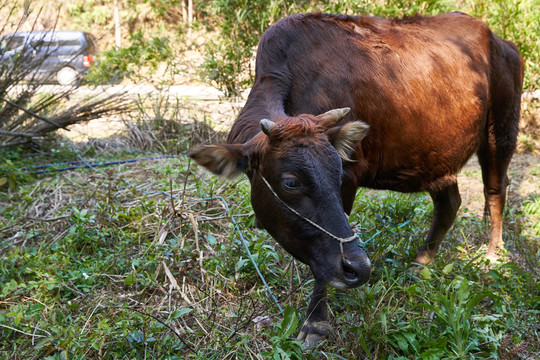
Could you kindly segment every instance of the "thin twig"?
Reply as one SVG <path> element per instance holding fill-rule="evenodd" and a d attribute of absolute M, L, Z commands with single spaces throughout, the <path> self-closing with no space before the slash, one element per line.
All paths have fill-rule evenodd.
<path fill-rule="evenodd" d="M 199 263 L 201 270 L 203 267 L 203 254 L 201 250 L 199 242 L 198 229 L 198 224 L 195 218 L 191 212 L 188 215 L 191 223 L 193 227 L 196 249 L 199 254 Z"/>
<path fill-rule="evenodd" d="M 169 179 L 170 185 L 170 197 L 171 205 L 173 212 L 174 216 L 178 216 L 178 214 L 175 207 L 173 191 L 172 178 Z"/>
<path fill-rule="evenodd" d="M 93 310 L 80 332 L 81 336 L 82 335 L 87 325 L 88 325 L 90 320 L 97 309 L 101 304 L 102 300 L 99 301 L 99 302 Z"/>
<path fill-rule="evenodd" d="M 22 140 L 5 143 L 0 144 L 0 148 L 16 146 L 17 145 L 27 144 L 28 143 L 32 141 L 29 139 L 27 140 Z"/>
<path fill-rule="evenodd" d="M 23 331 L 17 329 L 3 324 L 0 324 L 0 327 L 3 327 L 14 331 L 22 334 L 25 335 L 33 337 L 39 337 L 43 338 L 47 336 L 43 335 L 40 335 L 27 333 Z"/>
<path fill-rule="evenodd" d="M 59 284 L 74 292 L 80 295 L 81 296 L 85 297 L 87 296 L 83 293 L 75 289 L 70 287 L 64 283 L 61 283 Z"/>
<path fill-rule="evenodd" d="M 44 218 L 40 218 L 26 217 L 27 220 L 35 221 L 52 222 L 60 220 L 71 217 L 66 215 L 64 216 L 62 216 L 54 218 L 50 218 L 46 219 Z"/>
<path fill-rule="evenodd" d="M 190 172 L 191 162 L 191 158 L 188 158 L 188 164 L 186 172 L 186 176 L 184 182 L 183 190 L 182 194 L 182 198 L 180 208 L 180 212 L 183 213 L 184 211 L 185 202 L 186 196 L 186 192 L 189 174 Z"/>

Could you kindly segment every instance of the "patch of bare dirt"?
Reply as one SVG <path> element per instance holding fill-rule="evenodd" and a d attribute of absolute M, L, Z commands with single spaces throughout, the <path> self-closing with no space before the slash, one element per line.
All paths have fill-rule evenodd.
<path fill-rule="evenodd" d="M 508 190 L 508 201 L 511 202 L 518 198 L 525 198 L 532 194 L 540 195 L 540 155 L 530 154 L 521 154 L 519 153 L 514 155 L 509 167 L 508 174 L 510 182 Z M 480 166 L 476 157 L 473 157 L 464 167 L 458 176 L 458 180 L 462 202 L 462 209 L 467 208 L 469 211 L 479 215 L 483 214 L 484 208 L 484 198 L 482 178 Z"/>

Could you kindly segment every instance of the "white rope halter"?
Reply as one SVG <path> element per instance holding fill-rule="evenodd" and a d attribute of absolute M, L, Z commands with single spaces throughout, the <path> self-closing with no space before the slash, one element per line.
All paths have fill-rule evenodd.
<path fill-rule="evenodd" d="M 340 250 L 343 257 L 343 243 L 347 243 L 353 241 L 357 239 L 359 240 L 359 236 L 356 234 L 346 238 L 339 237 L 331 233 L 316 223 L 300 214 L 300 213 L 283 201 L 274 190 L 265 178 L 259 173 L 256 170 L 255 172 L 259 175 L 275 198 L 288 209 L 296 215 L 311 225 L 324 233 L 334 239 L 340 242 Z"/>

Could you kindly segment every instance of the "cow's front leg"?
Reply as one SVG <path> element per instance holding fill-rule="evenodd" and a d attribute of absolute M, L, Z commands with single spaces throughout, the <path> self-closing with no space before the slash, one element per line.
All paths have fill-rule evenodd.
<path fill-rule="evenodd" d="M 326 285 L 316 280 L 315 281 L 315 285 L 308 309 L 307 318 L 296 340 L 304 340 L 304 347 L 314 347 L 328 335 L 332 329 L 328 321 L 327 296 Z"/>
<path fill-rule="evenodd" d="M 461 203 L 461 198 L 456 180 L 448 186 L 438 191 L 430 193 L 434 204 L 434 215 L 430 231 L 425 241 L 424 245 L 420 248 L 415 260 L 418 263 L 425 265 L 429 263 L 433 260 L 442 240 L 454 222 L 456 215 Z"/>

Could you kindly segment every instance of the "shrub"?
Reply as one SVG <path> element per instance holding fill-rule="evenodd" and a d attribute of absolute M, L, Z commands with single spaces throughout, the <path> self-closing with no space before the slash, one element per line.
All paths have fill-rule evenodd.
<path fill-rule="evenodd" d="M 145 37 L 140 29 L 139 30 L 130 35 L 130 46 L 123 48 L 115 48 L 107 50 L 100 54 L 98 64 L 92 68 L 87 77 L 88 81 L 96 84 L 120 82 L 123 78 L 136 76 L 141 66 L 155 70 L 160 62 L 165 62 L 172 56 L 172 51 L 167 38 L 155 36 Z"/>
<path fill-rule="evenodd" d="M 217 0 L 208 4 L 208 11 L 215 16 L 215 24 L 222 36 L 219 40 L 209 43 L 207 57 L 202 70 L 203 77 L 230 97 L 237 96 L 252 83 L 253 70 L 250 66 L 250 61 L 255 51 L 255 46 L 265 30 L 280 18 L 298 12 L 312 11 L 393 17 L 411 16 L 416 14 L 423 15 L 431 15 L 451 11 L 464 11 L 485 21 L 495 33 L 504 38 L 515 42 L 523 56 L 526 64 L 524 89 L 540 88 L 540 34 L 537 24 L 540 19 L 540 8 L 535 0 L 479 0 L 467 4 L 454 0 L 433 0 L 423 1 L 401 0 L 388 0 L 372 2 L 349 0 L 307 2 L 275 0 L 269 2 L 263 1 L 231 0 Z"/>

